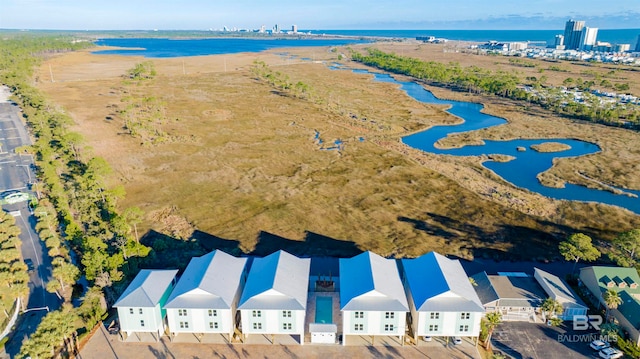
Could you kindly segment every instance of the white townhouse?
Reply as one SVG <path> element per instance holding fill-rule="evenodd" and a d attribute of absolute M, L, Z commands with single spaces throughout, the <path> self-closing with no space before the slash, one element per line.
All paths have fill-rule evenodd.
<path fill-rule="evenodd" d="M 414 259 L 405 259 L 401 260 L 404 276 L 404 282 L 412 318 L 412 331 L 416 342 L 418 337 L 443 336 L 478 337 L 480 330 L 480 323 L 485 310 L 465 271 L 459 261 L 449 259 L 435 252 L 431 252 Z"/>
<path fill-rule="evenodd" d="M 562 304 L 564 310 L 562 314 L 558 316 L 560 319 L 567 320 L 573 320 L 573 317 L 577 315 L 586 315 L 588 310 L 587 306 L 569 286 L 562 280 L 558 277 L 545 271 L 535 268 L 534 269 L 534 277 L 550 298 L 555 300 Z"/>
<path fill-rule="evenodd" d="M 307 258 L 299 258 L 282 250 L 265 257 L 254 259 L 250 269 L 246 284 L 242 294 L 238 308 L 241 312 L 242 332 L 246 339 L 248 334 L 295 335 L 299 336 L 299 343 L 304 344 L 305 321 L 309 282 L 310 264 L 311 260 Z"/>
<path fill-rule="evenodd" d="M 164 306 L 166 310 L 169 329 L 172 338 L 181 333 L 193 333 L 198 338 L 206 334 L 218 333 L 228 335 L 227 339 L 230 343 L 236 325 L 235 320 L 235 315 L 242 288 L 246 279 L 245 270 L 247 258 L 237 258 L 218 249 L 203 256 L 192 258 Z"/>
<path fill-rule="evenodd" d="M 151 270 L 143 269 L 136 276 L 113 306 L 117 308 L 121 333 L 124 333 L 124 339 L 135 332 L 144 332 L 158 335 L 157 340 L 165 331 L 165 317 L 166 313 L 163 307 L 175 284 L 175 276 L 179 270 Z"/>
<path fill-rule="evenodd" d="M 367 335 L 398 336 L 403 343 L 406 329 L 406 314 L 409 310 L 403 286 L 399 274 L 395 259 L 386 259 L 372 252 L 365 252 L 351 258 L 340 258 L 339 265 L 340 308 L 342 312 L 342 323 L 343 345 L 346 345 L 348 335 Z"/>

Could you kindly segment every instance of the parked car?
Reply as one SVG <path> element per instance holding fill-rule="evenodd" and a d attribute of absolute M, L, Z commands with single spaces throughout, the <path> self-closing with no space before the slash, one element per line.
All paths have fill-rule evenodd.
<path fill-rule="evenodd" d="M 600 351 L 599 354 L 600 357 L 606 359 L 615 359 L 623 357 L 623 353 L 615 349 L 611 348 L 605 348 Z"/>
<path fill-rule="evenodd" d="M 24 258 L 24 263 L 27 265 L 28 271 L 33 271 L 35 268 L 32 260 L 28 258 L 26 258 L 25 260 Z"/>
<path fill-rule="evenodd" d="M 462 344 L 462 340 L 461 337 L 454 337 L 453 340 L 453 344 L 456 345 Z"/>
<path fill-rule="evenodd" d="M 590 347 L 595 350 L 598 351 L 610 347 L 610 345 L 608 342 L 601 340 L 595 340 L 590 343 Z"/>
<path fill-rule="evenodd" d="M 432 337 L 430 336 L 424 336 L 423 340 L 427 342 L 428 342 L 432 341 Z"/>
<path fill-rule="evenodd" d="M 5 191 L 0 194 L 0 198 L 4 199 L 9 196 L 13 194 L 16 194 L 21 192 L 17 190 L 8 190 L 6 191 Z"/>

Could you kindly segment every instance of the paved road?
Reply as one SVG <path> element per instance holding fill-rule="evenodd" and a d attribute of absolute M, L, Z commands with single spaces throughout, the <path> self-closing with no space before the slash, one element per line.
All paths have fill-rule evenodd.
<path fill-rule="evenodd" d="M 20 238 L 22 242 L 21 251 L 24 259 L 31 259 L 34 264 L 34 270 L 30 271 L 30 294 L 23 314 L 21 314 L 14 330 L 10 335 L 10 339 L 5 346 L 5 351 L 11 358 L 18 353 L 23 340 L 33 333 L 48 310 L 54 310 L 60 308 L 61 302 L 56 295 L 46 292 L 45 288 L 46 282 L 51 278 L 52 264 L 44 243 L 39 238 L 34 228 L 36 222 L 30 211 L 26 202 L 2 206 L 3 210 L 12 212 L 21 231 Z M 32 156 L 15 154 L 14 148 L 31 143 L 28 133 L 21 119 L 21 113 L 19 108 L 6 100 L 6 93 L 4 89 L 0 89 L 0 193 L 9 190 L 17 190 L 30 193 L 29 184 L 36 178 L 31 166 L 33 162 Z"/>

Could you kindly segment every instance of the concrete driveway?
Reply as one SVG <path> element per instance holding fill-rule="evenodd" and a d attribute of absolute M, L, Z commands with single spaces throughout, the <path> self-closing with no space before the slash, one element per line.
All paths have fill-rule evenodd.
<path fill-rule="evenodd" d="M 523 322 L 504 322 L 497 327 L 492 338 L 493 348 L 518 359 L 551 359 L 598 358 L 597 353 L 589 347 L 589 343 L 598 335 L 592 331 L 573 331 L 569 322 L 560 327 L 551 327 L 544 324 Z"/>
<path fill-rule="evenodd" d="M 312 345 L 308 343 L 288 345 L 278 344 L 230 344 L 184 343 L 170 342 L 166 336 L 158 342 L 151 340 L 147 342 L 128 343 L 122 342 L 118 334 L 109 334 L 102 325 L 82 348 L 77 357 L 83 359 L 154 359 L 209 358 L 244 359 L 316 358 L 320 359 L 339 358 L 410 358 L 433 359 L 449 358 L 462 359 L 480 359 L 479 353 L 473 344 L 465 342 L 461 345 L 454 346 L 434 342 L 429 345 L 419 346 L 410 345 L 400 346 L 389 346 L 378 342 L 375 346 L 367 345 Z"/>

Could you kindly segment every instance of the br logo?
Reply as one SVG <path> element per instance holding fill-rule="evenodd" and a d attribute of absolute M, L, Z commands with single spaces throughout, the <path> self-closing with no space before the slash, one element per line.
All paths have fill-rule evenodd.
<path fill-rule="evenodd" d="M 589 330 L 591 327 L 595 330 L 600 330 L 600 326 L 603 321 L 602 317 L 599 315 L 575 315 L 573 318 L 573 330 Z"/>

